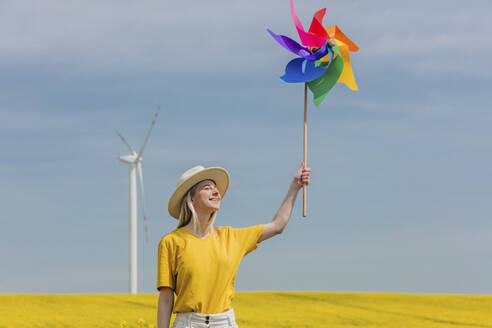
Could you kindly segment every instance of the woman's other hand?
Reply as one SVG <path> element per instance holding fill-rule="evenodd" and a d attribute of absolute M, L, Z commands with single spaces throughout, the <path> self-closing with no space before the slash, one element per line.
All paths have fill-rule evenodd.
<path fill-rule="evenodd" d="M 307 185 L 308 185 L 310 181 L 310 174 L 311 170 L 310 168 L 306 168 L 304 162 L 302 162 L 295 176 L 295 180 L 297 181 L 297 185 L 300 189 L 304 184 Z"/>

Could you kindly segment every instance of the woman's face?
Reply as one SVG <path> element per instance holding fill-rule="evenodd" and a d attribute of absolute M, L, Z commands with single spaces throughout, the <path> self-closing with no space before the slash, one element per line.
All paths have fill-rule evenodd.
<path fill-rule="evenodd" d="M 192 197 L 192 202 L 195 210 L 200 211 L 205 211 L 210 213 L 214 212 L 218 210 L 220 206 L 221 196 L 213 180 L 204 180 L 199 183 L 196 188 L 195 193 Z"/>

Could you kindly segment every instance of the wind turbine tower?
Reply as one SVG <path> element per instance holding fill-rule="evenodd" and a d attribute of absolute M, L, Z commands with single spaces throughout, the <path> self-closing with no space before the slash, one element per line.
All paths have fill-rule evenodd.
<path fill-rule="evenodd" d="M 119 156 L 120 161 L 129 165 L 129 213 L 128 218 L 129 236 L 129 282 L 128 286 L 130 294 L 137 294 L 137 193 L 136 178 L 138 173 L 142 211 L 144 220 L 144 225 L 146 237 L 146 241 L 148 240 L 147 231 L 145 206 L 144 203 L 144 192 L 142 168 L 142 155 L 150 136 L 152 130 L 155 124 L 159 111 L 159 109 L 155 114 L 152 122 L 145 139 L 138 153 L 136 153 L 123 136 L 118 132 L 116 132 L 130 152 L 131 155 Z"/>

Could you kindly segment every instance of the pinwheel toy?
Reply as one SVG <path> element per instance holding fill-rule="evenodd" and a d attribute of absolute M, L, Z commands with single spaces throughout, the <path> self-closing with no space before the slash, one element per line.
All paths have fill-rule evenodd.
<path fill-rule="evenodd" d="M 349 53 L 358 51 L 358 46 L 353 42 L 335 25 L 326 28 L 321 24 L 326 11 L 326 7 L 315 13 L 309 30 L 305 31 L 294 10 L 293 0 L 290 0 L 291 14 L 302 44 L 286 36 L 274 34 L 270 29 L 266 29 L 274 39 L 282 46 L 299 57 L 292 60 L 287 64 L 284 75 L 280 77 L 281 81 L 289 83 L 304 82 L 304 162 L 307 167 L 307 88 L 312 91 L 314 105 L 319 106 L 329 92 L 337 82 L 346 84 L 352 90 L 358 90 L 352 70 Z M 306 186 L 303 186 L 303 216 L 306 217 Z"/>

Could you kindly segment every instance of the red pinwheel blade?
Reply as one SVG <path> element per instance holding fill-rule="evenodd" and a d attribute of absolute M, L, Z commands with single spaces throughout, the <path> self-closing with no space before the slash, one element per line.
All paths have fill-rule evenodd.
<path fill-rule="evenodd" d="M 323 18 L 326 12 L 326 8 L 323 8 L 318 11 L 314 14 L 312 22 L 308 32 L 312 34 L 318 35 L 324 38 L 329 39 L 330 37 L 323 26 L 322 23 Z"/>

